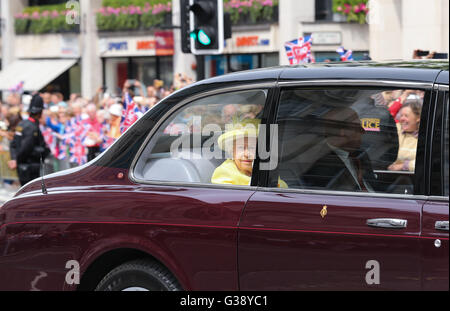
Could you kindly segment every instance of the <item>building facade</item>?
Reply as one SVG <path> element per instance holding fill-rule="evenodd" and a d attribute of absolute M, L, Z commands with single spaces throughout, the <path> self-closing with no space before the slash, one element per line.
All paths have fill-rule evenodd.
<path fill-rule="evenodd" d="M 448 0 L 434 0 L 426 2 L 415 0 L 369 0 L 369 13 L 364 23 L 348 22 L 345 16 L 332 10 L 333 0 L 285 0 L 273 1 L 273 7 L 263 20 L 256 20 L 244 14 L 233 22 L 232 38 L 227 40 L 223 54 L 200 57 L 181 53 L 180 30 L 174 26 L 180 25 L 179 0 L 174 0 L 167 5 L 167 12 L 156 26 L 141 25 L 131 24 L 121 28 L 107 23 L 108 12 L 102 0 L 58 1 L 0 0 L 2 70 L 0 74 L 0 91 L 4 91 L 19 78 L 25 80 L 25 86 L 37 90 L 44 88 L 57 89 L 65 94 L 80 93 L 85 97 L 92 97 L 100 87 L 106 87 L 109 93 L 118 94 L 125 80 L 136 79 L 149 86 L 156 79 L 162 80 L 166 86 L 172 84 L 176 73 L 183 73 L 195 79 L 214 76 L 242 70 L 288 64 L 284 43 L 302 36 L 313 35 L 313 53 L 316 61 L 334 61 L 339 59 L 336 49 L 342 46 L 352 50 L 355 59 L 363 59 L 370 55 L 372 60 L 401 59 L 410 59 L 414 50 L 419 49 L 447 53 L 449 49 L 448 34 L 449 27 Z M 32 33 L 23 33 L 17 20 L 31 6 L 48 4 L 66 6 L 67 11 L 76 10 L 79 16 L 68 15 L 68 20 L 77 26 L 64 31 L 39 32 L 36 28 Z"/>

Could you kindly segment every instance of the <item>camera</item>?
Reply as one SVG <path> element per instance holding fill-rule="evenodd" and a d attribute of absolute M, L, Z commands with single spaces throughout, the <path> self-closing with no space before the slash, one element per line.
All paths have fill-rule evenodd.
<path fill-rule="evenodd" d="M 420 57 L 429 55 L 429 51 L 425 51 L 419 50 L 417 52 L 417 56 L 418 56 Z"/>

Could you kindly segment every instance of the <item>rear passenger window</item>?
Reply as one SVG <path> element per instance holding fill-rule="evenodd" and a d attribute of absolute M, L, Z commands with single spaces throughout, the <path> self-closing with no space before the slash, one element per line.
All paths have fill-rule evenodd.
<path fill-rule="evenodd" d="M 251 90 L 210 96 L 193 102 L 174 112 L 159 128 L 150 140 L 140 157 L 134 169 L 134 176 L 141 181 L 175 182 L 186 183 L 207 183 L 249 186 L 252 177 L 258 133 L 258 127 L 266 100 L 267 90 Z"/>
<path fill-rule="evenodd" d="M 374 89 L 356 89 L 331 88 L 326 90 L 315 89 L 289 90 L 282 91 L 277 115 L 278 135 L 278 167 L 269 174 L 270 186 L 275 188 L 281 178 L 289 188 L 320 190 L 385 193 L 414 195 L 414 188 L 417 146 L 424 92 L 419 90 L 395 89 L 386 90 Z"/>

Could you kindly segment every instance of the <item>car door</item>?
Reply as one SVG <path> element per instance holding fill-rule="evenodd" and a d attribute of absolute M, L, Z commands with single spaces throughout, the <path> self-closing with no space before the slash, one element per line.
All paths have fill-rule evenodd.
<path fill-rule="evenodd" d="M 437 87 L 437 90 L 434 112 L 434 123 L 432 145 L 432 151 L 430 159 L 430 196 L 423 209 L 422 239 L 421 240 L 423 267 L 422 284 L 424 290 L 448 290 L 449 286 L 449 179 L 449 117 L 448 113 L 449 109 L 448 86 L 441 85 Z"/>
<path fill-rule="evenodd" d="M 188 280 L 188 290 L 238 290 L 237 258 L 237 226 L 245 204 L 256 189 L 250 183 L 241 185 L 213 183 L 212 176 L 230 157 L 218 145 L 218 140 L 227 128 L 239 120 L 248 119 L 256 119 L 262 114 L 269 91 L 265 88 L 256 85 L 246 91 L 243 87 L 223 89 L 205 94 L 200 94 L 185 100 L 172 109 L 167 118 L 163 118 L 140 150 L 136 161 L 132 165 L 132 179 L 138 186 L 134 194 L 134 209 L 142 219 L 147 219 L 155 229 L 147 229 L 145 234 L 159 236 L 158 241 L 163 241 L 161 248 L 175 262 L 180 274 Z"/>
<path fill-rule="evenodd" d="M 386 167 L 399 156 L 399 145 L 393 141 L 392 134 L 398 135 L 397 126 L 392 115 L 388 113 L 385 93 L 394 93 L 399 96 L 409 89 L 423 105 L 421 123 L 425 123 L 429 107 L 431 85 L 413 85 L 409 88 L 403 83 L 396 87 L 390 82 L 388 87 L 377 81 L 376 88 L 365 82 L 352 81 L 347 84 L 354 87 L 338 87 L 339 83 L 323 87 L 287 85 L 281 88 L 276 117 L 278 151 L 271 150 L 271 156 L 277 154 L 279 164 L 276 168 L 261 174 L 262 188 L 254 194 L 246 205 L 239 227 L 239 273 L 241 290 L 388 290 L 396 289 L 415 290 L 421 289 L 420 254 L 421 211 L 426 199 L 422 192 L 423 152 L 414 152 L 417 156 L 414 170 L 391 171 Z M 350 145 L 350 140 L 356 147 L 365 163 L 370 163 L 376 170 L 370 168 L 369 164 L 365 164 L 363 178 L 360 182 L 357 166 L 349 164 L 350 152 L 344 157 L 335 146 Z M 426 128 L 422 125 L 418 134 L 418 150 L 424 150 L 421 146 L 425 143 Z M 342 134 L 348 142 L 340 145 L 336 142 Z M 282 180 L 288 185 L 288 189 L 279 188 Z"/>

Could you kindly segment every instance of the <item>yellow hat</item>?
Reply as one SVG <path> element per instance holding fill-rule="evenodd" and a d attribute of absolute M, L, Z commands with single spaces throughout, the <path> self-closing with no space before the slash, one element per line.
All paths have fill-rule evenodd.
<path fill-rule="evenodd" d="M 226 126 L 226 132 L 219 137 L 218 140 L 219 147 L 223 150 L 232 150 L 232 144 L 230 149 L 226 146 L 231 143 L 235 140 L 239 138 L 249 137 L 253 137 L 258 138 L 259 129 L 258 127 L 261 121 L 258 119 L 247 119 L 240 122 L 229 125 Z"/>

